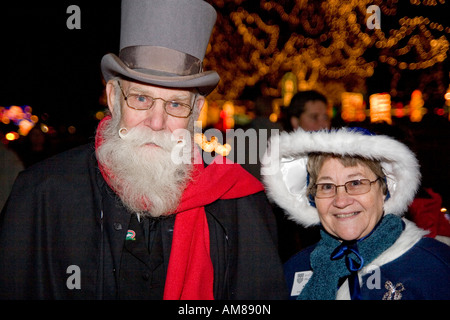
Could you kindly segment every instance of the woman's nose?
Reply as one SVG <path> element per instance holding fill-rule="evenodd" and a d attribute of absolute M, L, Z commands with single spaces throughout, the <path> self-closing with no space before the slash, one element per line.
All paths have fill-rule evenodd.
<path fill-rule="evenodd" d="M 346 191 L 344 186 L 341 186 L 336 189 L 336 195 L 335 195 L 333 203 L 334 205 L 335 206 L 339 208 L 343 208 L 353 203 L 354 199 Z"/>

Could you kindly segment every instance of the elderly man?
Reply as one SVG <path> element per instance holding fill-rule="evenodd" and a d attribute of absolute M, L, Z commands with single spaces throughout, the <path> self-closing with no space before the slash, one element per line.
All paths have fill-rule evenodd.
<path fill-rule="evenodd" d="M 236 164 L 232 164 L 221 158 L 206 166 L 200 161 L 188 161 L 179 154 L 191 154 L 187 160 L 198 160 L 192 137 L 193 125 L 205 101 L 204 97 L 214 89 L 220 79 L 215 71 L 202 71 L 202 62 L 216 17 L 215 10 L 206 2 L 199 0 L 135 0 L 122 2 L 120 55 L 108 54 L 101 61 L 102 72 L 107 82 L 106 91 L 110 114 L 98 126 L 95 143 L 72 150 L 45 161 L 21 173 L 2 212 L 0 222 L 0 297 L 16 299 L 30 298 L 45 299 L 276 299 L 286 297 L 281 265 L 277 253 L 274 219 L 261 184 Z"/>

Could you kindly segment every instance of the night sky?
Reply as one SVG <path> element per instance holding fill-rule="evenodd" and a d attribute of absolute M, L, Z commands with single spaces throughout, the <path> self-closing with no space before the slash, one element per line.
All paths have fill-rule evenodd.
<path fill-rule="evenodd" d="M 100 61 L 103 55 L 109 52 L 117 53 L 119 48 L 120 18 L 120 1 L 99 1 L 70 1 L 34 2 L 30 4 L 16 2 L 1 9 L 0 29 L 1 39 L 1 59 L 2 63 L 0 81 L 0 106 L 29 105 L 33 108 L 33 113 L 39 116 L 46 112 L 49 116 L 48 122 L 53 125 L 60 124 L 67 125 L 88 126 L 95 113 L 103 108 L 99 103 L 103 88 L 100 66 Z M 71 15 L 65 12 L 72 3 L 78 5 L 81 11 L 81 29 L 67 29 L 66 22 Z"/>

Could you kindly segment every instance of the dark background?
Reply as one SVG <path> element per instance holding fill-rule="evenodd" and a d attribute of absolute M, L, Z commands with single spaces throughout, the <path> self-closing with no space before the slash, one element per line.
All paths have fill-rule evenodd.
<path fill-rule="evenodd" d="M 103 88 L 100 64 L 101 57 L 109 52 L 118 52 L 120 27 L 120 1 L 56 1 L 48 2 L 42 1 L 31 3 L 14 2 L 1 10 L 0 26 L 1 44 L 0 106 L 17 105 L 30 105 L 35 115 L 47 114 L 49 124 L 70 126 L 75 125 L 80 134 L 88 134 L 95 125 L 95 112 L 104 109 L 99 102 Z M 65 12 L 72 3 L 78 5 L 81 10 L 81 29 L 68 30 L 66 22 L 71 15 Z"/>

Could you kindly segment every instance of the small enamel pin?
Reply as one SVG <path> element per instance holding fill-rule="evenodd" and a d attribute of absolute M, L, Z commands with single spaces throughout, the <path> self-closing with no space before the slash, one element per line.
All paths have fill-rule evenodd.
<path fill-rule="evenodd" d="M 137 240 L 135 239 L 136 235 L 135 231 L 131 230 L 128 230 L 126 236 L 126 240 L 130 240 L 132 241 Z"/>

